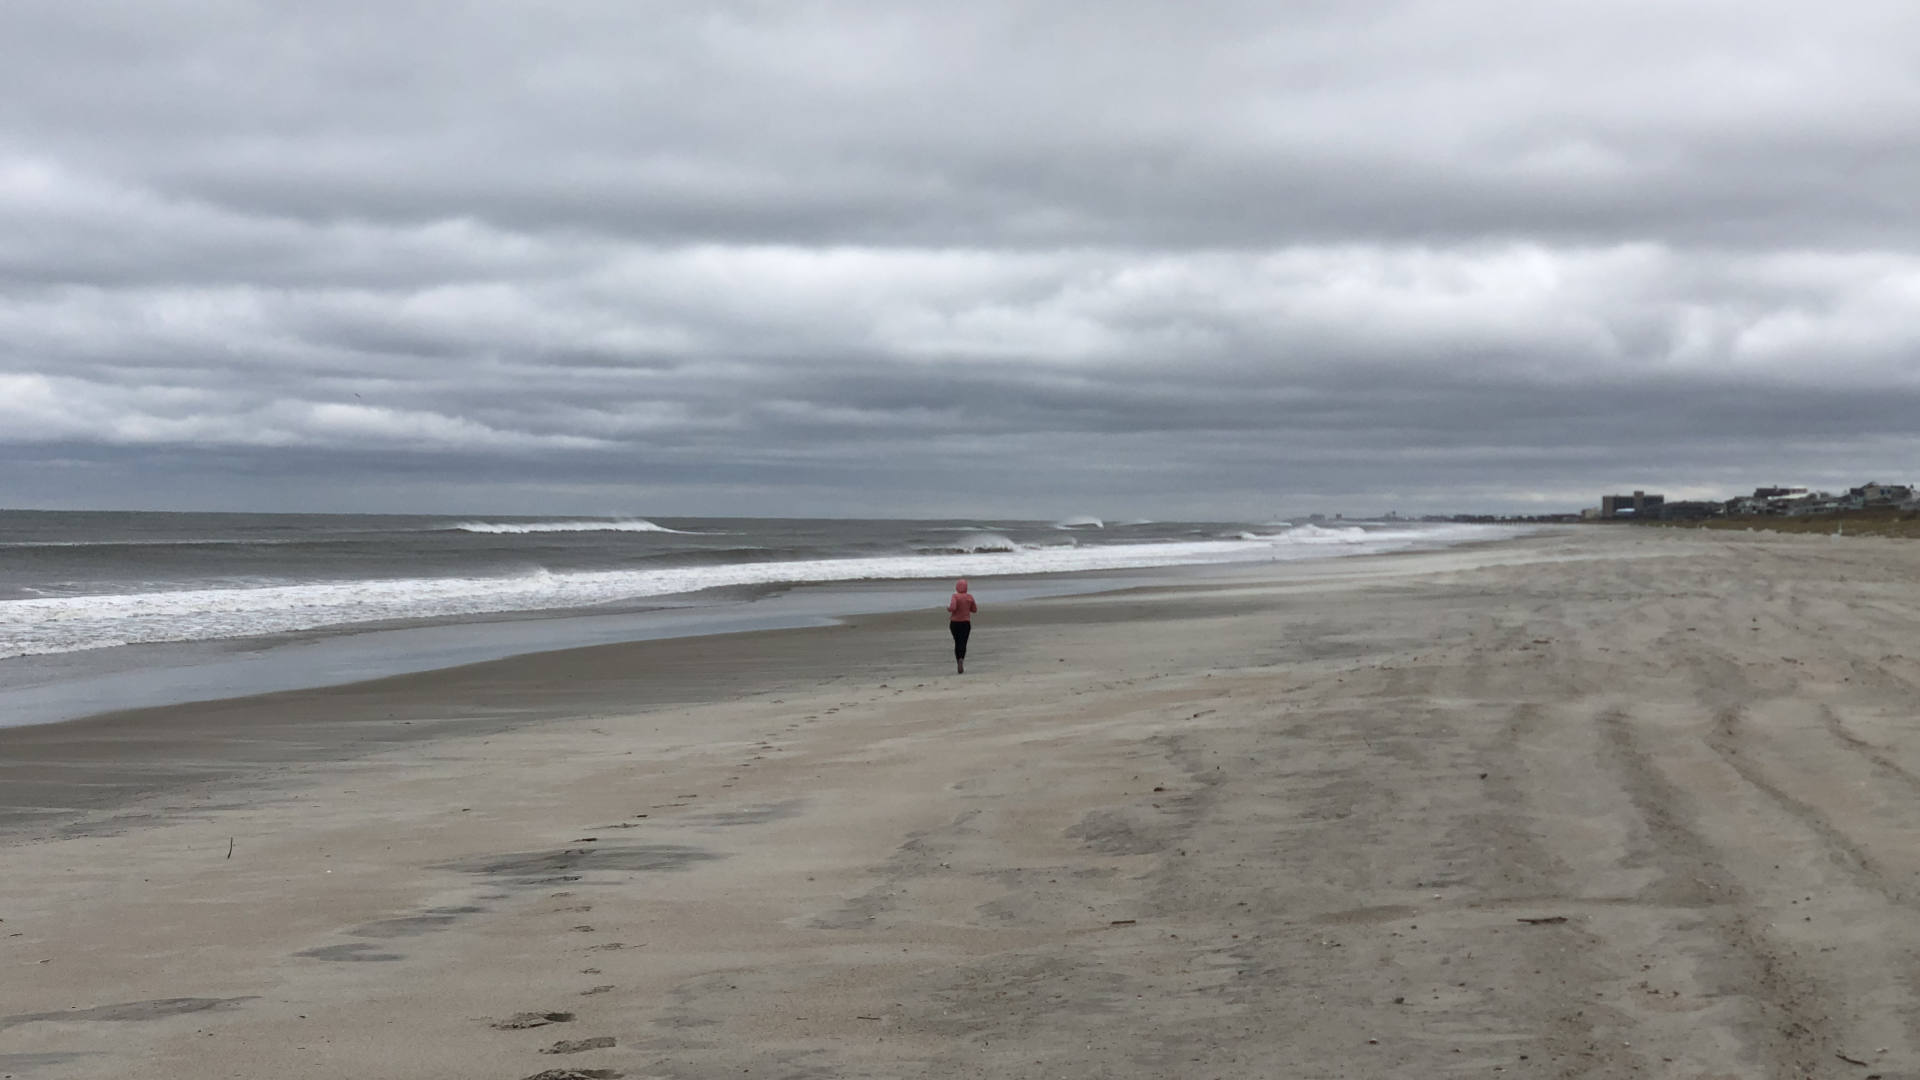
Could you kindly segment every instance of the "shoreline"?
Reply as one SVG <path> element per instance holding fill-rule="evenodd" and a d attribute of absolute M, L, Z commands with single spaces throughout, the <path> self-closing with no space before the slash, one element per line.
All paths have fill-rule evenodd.
<path fill-rule="evenodd" d="M 691 594 L 648 599 L 634 606 L 530 611 L 391 623 L 353 624 L 248 638 L 137 644 L 108 649 L 21 656 L 0 660 L 0 733 L 14 727 L 69 722 L 105 713 L 341 685 L 563 649 L 649 640 L 829 626 L 848 616 L 912 610 L 941 587 L 931 579 L 873 579 L 747 588 L 729 586 Z M 1266 563 L 1251 561 L 1108 570 L 987 575 L 977 578 L 1014 602 L 1209 578 Z M 1404 552 L 1368 552 L 1286 560 L 1313 563 Z M 1513 538 L 1461 541 L 1429 550 L 1454 550 Z"/>
<path fill-rule="evenodd" d="M 177 764 L 205 771 L 224 752 L 262 758 L 246 777 L 197 776 L 86 822 L 0 835 L 0 966 L 27 977 L 0 981 L 0 1070 L 22 1080 L 246 1076 L 525 1080 L 557 1068 L 676 1080 L 749 1076 L 1026 1077 L 1356 1075 L 1831 1075 L 1842 1055 L 1886 1076 L 1920 1074 L 1920 1007 L 1907 986 L 1920 926 L 1903 884 L 1920 871 L 1920 740 L 1909 723 L 1920 674 L 1920 549 L 1894 542 L 1593 529 L 1457 550 L 1252 568 L 1228 578 L 987 608 L 964 678 L 952 675 L 943 630 L 917 613 L 863 616 L 829 628 L 570 650 L 358 685 L 217 703 L 196 734 L 189 709 L 168 714 Z M 78 773 L 119 752 L 152 767 L 165 739 L 123 715 L 67 747 Z M 286 746 L 236 737 L 265 723 Z"/>
<path fill-rule="evenodd" d="M 546 652 L 634 642 L 828 626 L 844 616 L 901 610 L 923 598 L 927 584 L 883 581 L 791 586 L 736 600 L 726 588 L 717 596 L 672 597 L 685 602 L 616 610 L 574 609 L 322 628 L 261 637 L 139 644 L 106 649 L 8 658 L 9 677 L 0 683 L 0 733 L 10 728 L 69 722 L 107 713 L 352 684 Z M 1022 595 L 1066 594 L 1105 587 L 1113 573 L 1087 574 L 1084 587 L 1071 575 L 1035 575 L 1020 579 Z"/>
<path fill-rule="evenodd" d="M 927 658 L 930 674 L 939 675 L 946 636 L 936 608 L 907 612 L 884 602 L 924 598 L 926 582 L 869 582 L 861 589 L 824 586 L 789 590 L 809 599 L 791 625 L 762 612 L 748 617 L 749 628 L 630 637 L 531 649 L 420 668 L 361 678 L 100 710 L 60 719 L 0 725 L 0 837 L 38 827 L 84 833 L 83 821 L 173 790 L 240 781 L 286 766 L 323 766 L 433 738 L 491 733 L 563 715 L 582 701 L 605 708 L 650 708 L 673 704 L 707 704 L 802 681 L 818 666 L 845 663 L 845 651 L 826 635 L 856 629 L 865 656 L 885 656 L 900 665 Z M 1188 567 L 1076 575 L 1029 575 L 980 581 L 993 599 L 986 623 L 1030 620 L 1029 607 L 1049 601 L 1108 598 L 1169 589 L 1199 589 L 1272 572 L 1313 580 L 1327 567 L 1517 543 L 1504 538 L 1415 553 L 1381 553 L 1278 563 Z M 372 731 L 356 714 L 375 709 L 389 722 Z M 862 592 L 883 597 L 878 610 L 848 602 Z M 852 663 L 840 675 L 851 678 L 872 666 Z M 709 676 L 715 665 L 727 671 L 722 685 Z M 793 660 L 756 668 L 757 658 Z M 532 619 L 513 621 L 516 626 L 540 626 Z"/>
<path fill-rule="evenodd" d="M 297 639 L 353 627 L 365 630 L 503 621 L 535 615 L 627 614 L 733 595 L 777 594 L 802 584 L 848 585 L 893 580 L 1068 574 L 1325 555 L 1330 544 L 1349 550 L 1399 550 L 1501 531 L 1483 526 L 1431 525 L 1404 528 L 1288 529 L 1263 535 L 1230 526 L 1164 523 L 1086 542 L 1045 527 L 1008 525 L 1009 535 L 914 522 L 753 522 L 752 527 L 686 531 L 601 529 L 600 523 L 532 532 L 423 528 L 354 529 L 361 519 L 324 517 L 291 538 L 269 517 L 220 528 L 188 529 L 187 537 L 137 515 L 126 542 L 74 521 L 19 525 L 0 547 L 0 653 L 27 658 L 155 646 L 154 655 L 166 656 L 172 645 Z M 251 574 L 236 577 L 234 555 Z M 976 532 L 958 541 L 947 533 Z"/>

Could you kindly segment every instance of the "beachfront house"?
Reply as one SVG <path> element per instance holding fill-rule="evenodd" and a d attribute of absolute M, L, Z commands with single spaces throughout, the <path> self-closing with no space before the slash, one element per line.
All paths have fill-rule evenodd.
<path fill-rule="evenodd" d="M 1864 485 L 1850 489 L 1842 501 L 1847 509 L 1861 509 L 1899 506 L 1912 500 L 1913 494 L 1911 487 L 1907 485 L 1881 484 L 1874 481 Z"/>
<path fill-rule="evenodd" d="M 1788 502 L 1785 508 L 1785 513 L 1790 516 L 1806 516 L 1816 514 L 1831 513 L 1845 508 L 1845 497 L 1823 492 L 1814 492 Z"/>
<path fill-rule="evenodd" d="M 1809 496 L 1808 488 L 1775 486 L 1756 488 L 1751 495 L 1737 497 L 1726 502 L 1726 514 L 1734 516 L 1757 516 L 1787 514 L 1791 512 L 1793 507 Z"/>

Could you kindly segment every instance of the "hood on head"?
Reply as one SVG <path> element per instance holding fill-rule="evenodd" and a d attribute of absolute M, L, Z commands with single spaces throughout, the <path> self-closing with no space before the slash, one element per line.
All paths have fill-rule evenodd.
<path fill-rule="evenodd" d="M 958 593 L 968 593 L 968 583 L 966 579 L 961 579 L 956 582 L 955 591 Z"/>

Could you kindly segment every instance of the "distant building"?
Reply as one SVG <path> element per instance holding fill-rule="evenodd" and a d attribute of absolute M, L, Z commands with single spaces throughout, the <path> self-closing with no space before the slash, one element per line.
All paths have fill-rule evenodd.
<path fill-rule="evenodd" d="M 1811 497 L 1807 487 L 1757 487 L 1752 495 L 1735 497 L 1724 504 L 1727 515 L 1742 516 L 1773 515 L 1790 513 L 1796 505 Z"/>
<path fill-rule="evenodd" d="M 1636 490 L 1630 495 L 1607 495 L 1602 497 L 1598 516 L 1602 519 L 1610 519 L 1630 517 L 1640 519 L 1657 517 L 1665 500 L 1663 495 Z"/>
<path fill-rule="evenodd" d="M 1870 482 L 1864 485 L 1850 489 L 1843 499 L 1843 504 L 1850 509 L 1861 509 L 1898 506 L 1912 501 L 1913 491 L 1909 485 L 1893 485 Z"/>
<path fill-rule="evenodd" d="M 1804 516 L 1833 512 L 1847 508 L 1846 498 L 1817 491 L 1785 502 L 1784 511 L 1788 516 Z"/>
<path fill-rule="evenodd" d="M 1661 520 L 1698 520 L 1721 516 L 1724 512 L 1723 504 L 1716 501 L 1688 501 L 1667 501 L 1658 508 L 1657 517 Z"/>

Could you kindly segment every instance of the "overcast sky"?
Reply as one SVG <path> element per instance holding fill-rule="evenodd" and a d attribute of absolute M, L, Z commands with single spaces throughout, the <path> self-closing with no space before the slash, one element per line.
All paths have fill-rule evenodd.
<path fill-rule="evenodd" d="M 645 2 L 485 3 L 3 0 L 0 40 L 0 506 L 569 513 L 1260 517 L 1274 511 L 1572 510 L 1618 488 L 1720 496 L 1774 481 L 1827 486 L 1920 479 L 1920 6 L 1909 0 L 1422 0 L 1174 3 Z"/>

